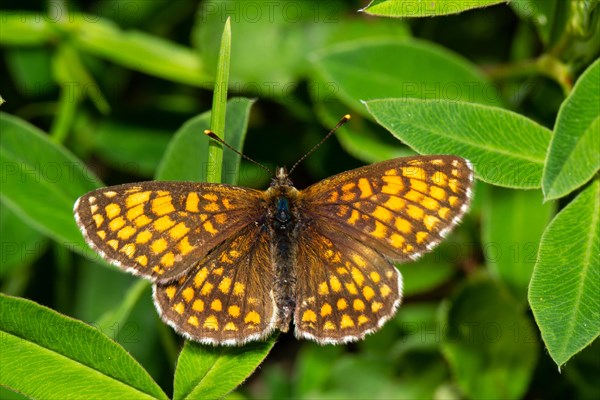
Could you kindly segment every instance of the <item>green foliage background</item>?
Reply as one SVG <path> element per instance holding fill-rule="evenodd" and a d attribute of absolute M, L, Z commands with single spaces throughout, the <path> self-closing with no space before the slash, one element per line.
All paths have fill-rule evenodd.
<path fill-rule="evenodd" d="M 1 172 L 0 361 L 0 398 L 248 398 L 599 398 L 600 354 L 595 340 L 600 332 L 600 182 L 600 29 L 598 0 L 435 1 L 376 0 L 372 2 L 314 1 L 148 1 L 36 2 L 4 1 L 0 12 L 1 76 L 0 153 Z M 303 163 L 292 177 L 299 189 L 327 176 L 368 163 L 411 154 L 455 154 L 472 160 L 478 180 L 472 210 L 447 241 L 417 262 L 398 266 L 405 279 L 405 300 L 395 319 L 362 342 L 344 346 L 320 346 L 283 335 L 239 348 L 207 347 L 184 341 L 158 319 L 151 301 L 150 284 L 107 265 L 86 246 L 73 220 L 72 205 L 79 196 L 99 186 L 144 180 L 216 180 L 264 189 L 268 176 L 230 151 L 217 149 L 201 132 L 224 123 L 227 142 L 268 167 L 292 164 L 307 151 L 347 112 L 354 118 Z M 227 54 L 227 33 L 222 37 L 226 19 L 230 16 L 230 74 L 218 53 Z M 223 159 L 221 173 L 209 160 L 209 153 Z M 211 103 L 216 78 L 219 97 Z"/>

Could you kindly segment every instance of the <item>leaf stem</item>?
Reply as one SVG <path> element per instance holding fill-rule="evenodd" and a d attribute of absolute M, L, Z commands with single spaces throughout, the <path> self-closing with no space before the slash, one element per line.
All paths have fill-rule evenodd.
<path fill-rule="evenodd" d="M 537 75 L 543 75 L 553 80 L 559 84 L 566 97 L 571 92 L 573 85 L 572 76 L 570 70 L 564 63 L 554 56 L 548 54 L 544 54 L 536 59 L 531 59 L 509 64 L 486 67 L 485 72 L 490 79 L 495 80 L 504 80 L 517 77 L 525 77 Z"/>

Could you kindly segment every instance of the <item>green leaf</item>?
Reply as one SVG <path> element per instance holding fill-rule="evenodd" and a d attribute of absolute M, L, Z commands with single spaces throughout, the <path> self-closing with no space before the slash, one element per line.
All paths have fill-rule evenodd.
<path fill-rule="evenodd" d="M 569 17 L 569 2 L 561 0 L 511 0 L 510 5 L 517 14 L 523 19 L 531 19 L 534 25 L 535 25 L 542 40 L 547 47 L 557 42 L 562 36 Z"/>
<path fill-rule="evenodd" d="M 149 281 L 141 279 L 137 279 L 135 283 L 133 283 L 123 298 L 123 299 L 117 307 L 104 313 L 100 319 L 94 325 L 102 332 L 108 331 L 113 326 L 123 326 L 130 314 L 132 310 L 145 292 L 147 292 L 150 285 Z"/>
<path fill-rule="evenodd" d="M 76 199 L 85 193 L 98 188 L 101 184 L 98 178 L 84 166 L 82 162 L 65 149 L 51 142 L 45 134 L 35 127 L 17 117 L 0 112 L 0 162 L 2 166 L 2 187 L 0 195 L 3 203 L 8 206 L 34 228 L 51 237 L 59 243 L 85 255 L 89 253 L 89 249 L 76 225 L 72 211 Z"/>
<path fill-rule="evenodd" d="M 110 113 L 110 106 L 100 90 L 99 86 L 80 58 L 75 48 L 67 43 L 63 43 L 58 49 L 54 58 L 54 75 L 57 82 L 63 86 L 62 90 L 67 92 L 69 101 L 76 103 L 86 97 L 96 106 L 97 110 L 104 114 Z"/>
<path fill-rule="evenodd" d="M 251 93 L 264 97 L 280 97 L 289 94 L 296 85 L 299 76 L 306 67 L 305 56 L 311 48 L 311 38 L 307 36 L 306 24 L 314 22 L 314 5 L 310 2 L 296 2 L 289 6 L 285 3 L 262 1 L 249 2 L 241 0 L 232 0 L 225 2 L 210 2 L 200 6 L 192 35 L 194 44 L 202 54 L 207 70 L 216 71 L 220 43 L 214 39 L 221 36 L 224 19 L 231 17 L 233 21 L 232 34 L 234 38 L 231 49 L 231 56 L 234 62 L 231 66 L 230 87 L 238 92 Z"/>
<path fill-rule="evenodd" d="M 554 199 L 565 196 L 583 185 L 592 178 L 600 168 L 600 157 L 598 152 L 600 140 L 600 60 L 597 61 L 587 69 L 578 80 L 572 92 L 562 105 L 559 111 L 554 134 L 551 141 L 543 176 L 543 189 L 546 200 Z"/>
<path fill-rule="evenodd" d="M 348 106 L 365 116 L 369 116 L 359 101 L 384 98 L 401 97 L 473 102 L 492 105 L 501 105 L 501 100 L 495 88 L 479 71 L 476 67 L 461 57 L 441 47 L 427 42 L 414 40 L 401 42 L 389 40 L 366 40 L 341 44 L 316 53 L 312 60 L 321 84 L 314 89 L 321 89 L 320 97 L 329 96 L 321 101 L 331 101 L 330 97 L 338 98 Z"/>
<path fill-rule="evenodd" d="M 343 349 L 339 346 L 320 346 L 315 343 L 307 343 L 302 345 L 299 351 L 295 367 L 297 379 L 295 383 L 295 395 L 299 398 L 305 398 L 318 397 L 314 395 L 326 388 L 327 381 L 331 375 L 332 369 L 330 364 L 331 360 L 339 358 L 343 353 Z"/>
<path fill-rule="evenodd" d="M 47 47 L 22 47 L 9 47 L 4 49 L 5 63 L 9 75 L 6 78 L 18 83 L 15 88 L 20 94 L 27 98 L 37 99 L 45 94 L 43 88 L 48 88 L 55 85 L 55 81 L 52 75 L 52 70 L 51 66 L 54 53 Z"/>
<path fill-rule="evenodd" d="M 28 400 L 31 399 L 19 393 L 10 390 L 4 387 L 0 386 L 0 398 L 4 400 Z"/>
<path fill-rule="evenodd" d="M 442 310 L 443 338 L 441 348 L 461 389 L 467 398 L 486 399 L 519 399 L 525 394 L 534 370 L 538 351 L 536 334 L 532 323 L 523 315 L 520 307 L 508 295 L 492 282 L 482 281 L 466 285 Z"/>
<path fill-rule="evenodd" d="M 0 44 L 5 45 L 27 46 L 42 45 L 51 40 L 55 39 L 56 35 L 52 28 L 52 21 L 40 17 L 40 13 L 26 12 L 22 10 L 7 10 L 5 9 L 2 16 L 2 35 L 0 35 Z"/>
<path fill-rule="evenodd" d="M 273 335 L 269 340 L 249 343 L 241 347 L 207 346 L 188 341 L 185 344 L 178 361 L 175 376 L 173 399 L 212 399 L 221 398 L 233 390 L 245 380 L 254 371 L 267 355 L 275 343 L 277 335 Z"/>
<path fill-rule="evenodd" d="M 2 204 L 0 204 L 0 246 L 1 250 L 0 257 L 1 261 L 0 266 L 0 278 L 4 277 L 7 273 L 15 269 L 31 264 L 41 256 L 47 245 L 47 239 L 42 235 L 25 223 L 10 209 Z"/>
<path fill-rule="evenodd" d="M 438 322 L 438 303 L 418 302 L 412 302 L 402 305 L 394 321 L 401 328 L 402 334 L 401 342 L 398 346 L 401 355 L 416 350 L 423 350 L 439 352 L 441 332 L 437 330 Z"/>
<path fill-rule="evenodd" d="M 518 302 L 526 303 L 528 287 L 538 251 L 540 239 L 545 228 L 555 212 L 555 204 L 551 202 L 543 204 L 543 198 L 540 191 L 513 190 L 489 186 L 485 194 L 482 219 L 482 248 L 486 263 L 495 276 L 502 280 L 510 290 Z"/>
<path fill-rule="evenodd" d="M 109 398 L 156 398 L 167 399 L 166 395 L 141 366 L 121 347 L 92 327 L 82 322 L 64 316 L 28 300 L 0 295 L 0 338 L 2 342 L 2 360 L 0 378 L 0 384 L 33 398 L 75 398 L 79 397 L 104 399 Z"/>
<path fill-rule="evenodd" d="M 554 218 L 542 236 L 539 253 L 529 288 L 529 302 L 539 328 L 549 353 L 559 367 L 593 341 L 600 333 L 600 261 L 600 205 L 598 201 L 600 197 L 600 182 L 596 179 Z"/>
<path fill-rule="evenodd" d="M 496 4 L 505 3 L 505 0 L 442 0 L 427 2 L 416 2 L 413 0 L 372 0 L 366 8 L 358 10 L 370 15 L 399 18 L 422 17 L 428 17 L 455 14 L 474 9 L 481 8 Z"/>
<path fill-rule="evenodd" d="M 227 99 L 227 93 L 229 77 L 229 72 L 231 56 L 231 28 L 230 17 L 226 21 L 221 38 L 221 42 L 217 64 L 217 71 L 213 95 L 213 100 L 212 104 L 210 130 L 218 137 L 227 141 L 225 134 Z M 223 145 L 214 140 L 209 141 L 208 156 L 208 164 L 213 167 L 208 169 L 207 182 L 216 183 L 221 183 L 222 174 L 223 152 Z"/>
<path fill-rule="evenodd" d="M 156 180 L 181 180 L 202 182 L 206 180 L 207 170 L 213 167 L 208 161 L 207 155 L 210 138 L 202 132 L 210 127 L 210 112 L 206 112 L 189 120 L 177 131 L 165 153 L 156 175 Z M 246 98 L 231 98 L 228 103 L 225 127 L 225 136 L 231 146 L 241 151 L 245 137 L 250 109 L 254 101 Z M 236 184 L 239 172 L 240 156 L 228 149 L 224 149 L 222 176 L 222 183 Z"/>
<path fill-rule="evenodd" d="M 362 118 L 354 118 L 342 128 L 336 131 L 335 136 L 344 150 L 354 157 L 366 163 L 373 163 L 400 157 L 414 155 L 414 151 L 389 137 L 386 132 L 377 132 L 373 130 L 373 125 Z M 347 107 L 338 102 L 327 101 L 319 103 L 319 99 L 316 99 L 316 109 L 320 119 L 325 126 L 335 126 L 341 116 L 347 113 Z M 381 135 L 387 135 L 389 140 L 385 141 L 386 137 Z"/>
<path fill-rule="evenodd" d="M 441 101 L 425 101 L 413 99 L 386 99 L 369 101 L 364 104 L 375 119 L 395 136 L 421 154 L 454 154 L 468 159 L 473 163 L 476 175 L 482 181 L 500 186 L 516 188 L 539 188 L 541 183 L 542 169 L 550 137 L 550 130 L 523 116 L 503 109 L 469 103 Z"/>
<path fill-rule="evenodd" d="M 402 274 L 403 278 L 403 286 L 404 296 L 411 296 L 417 294 L 426 292 L 439 286 L 448 280 L 455 272 L 452 262 L 457 262 L 456 258 L 452 261 L 452 257 L 457 255 L 457 247 L 458 243 L 450 241 L 445 241 L 431 253 L 426 254 L 420 259 L 414 262 L 398 265 L 398 268 Z"/>
<path fill-rule="evenodd" d="M 128 124 L 112 120 L 99 124 L 94 133 L 94 149 L 100 159 L 108 163 L 113 168 L 145 177 L 153 177 L 172 137 L 170 133 L 163 130 L 154 129 L 137 125 Z"/>
<path fill-rule="evenodd" d="M 212 76 L 208 75 L 204 69 L 203 63 L 197 52 L 191 49 L 139 31 L 123 31 L 115 24 L 105 19 L 95 16 L 75 14 L 71 16 L 72 22 L 58 25 L 67 34 L 71 35 L 73 45 L 83 51 L 103 58 L 131 69 L 176 82 L 204 87 L 213 80 Z"/>

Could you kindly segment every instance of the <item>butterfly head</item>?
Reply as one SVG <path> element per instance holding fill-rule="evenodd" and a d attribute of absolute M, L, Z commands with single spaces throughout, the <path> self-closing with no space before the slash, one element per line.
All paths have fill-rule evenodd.
<path fill-rule="evenodd" d="M 271 187 L 276 186 L 293 186 L 293 182 L 289 179 L 289 175 L 287 170 L 286 167 L 277 167 L 276 170 L 276 174 L 274 179 L 272 180 Z"/>

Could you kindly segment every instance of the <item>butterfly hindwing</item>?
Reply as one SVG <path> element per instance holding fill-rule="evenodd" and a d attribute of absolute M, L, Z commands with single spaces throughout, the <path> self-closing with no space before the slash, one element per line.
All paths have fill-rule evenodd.
<path fill-rule="evenodd" d="M 106 260 L 136 274 L 144 276 L 154 281 L 165 282 L 176 278 L 200 260 L 214 247 L 260 217 L 261 210 L 260 205 L 261 191 L 225 185 L 185 182 L 143 182 L 109 187 L 93 191 L 81 197 L 74 206 L 76 220 L 88 243 Z"/>
<path fill-rule="evenodd" d="M 306 234 L 300 238 L 298 252 L 298 265 L 307 266 L 298 270 L 296 308 L 294 319 L 296 336 L 317 341 L 321 344 L 336 344 L 359 340 L 367 334 L 379 329 L 383 323 L 393 316 L 401 300 L 402 283 L 400 273 L 384 256 L 353 237 L 342 232 L 330 229 L 323 225 L 308 227 Z"/>
<path fill-rule="evenodd" d="M 219 245 L 184 275 L 172 283 L 154 285 L 154 300 L 162 318 L 180 333 L 193 340 L 209 344 L 239 345 L 249 341 L 264 338 L 274 330 L 277 313 L 274 295 L 274 270 L 272 266 L 268 233 L 252 223 Z"/>

